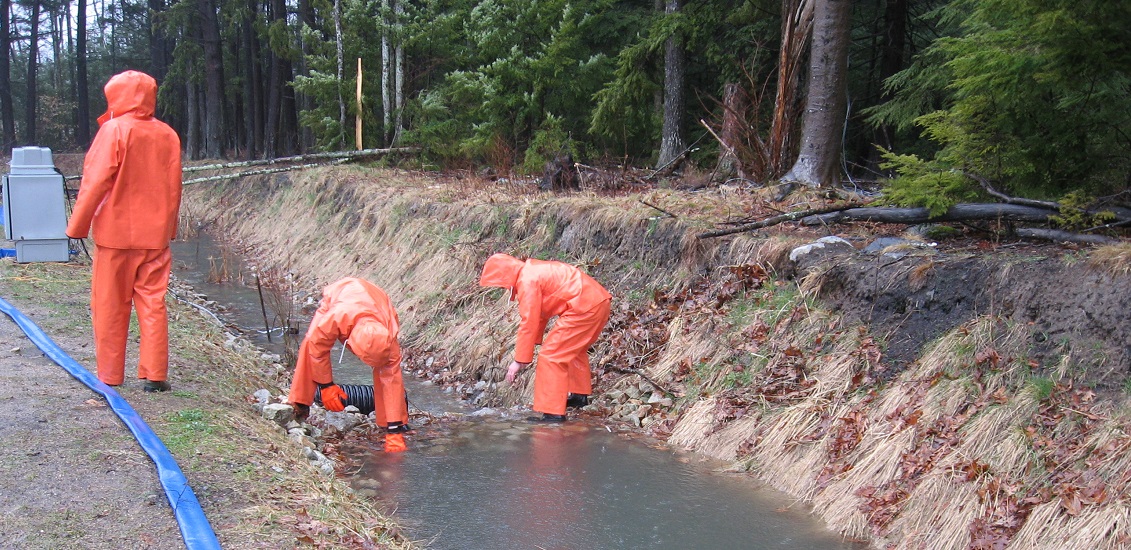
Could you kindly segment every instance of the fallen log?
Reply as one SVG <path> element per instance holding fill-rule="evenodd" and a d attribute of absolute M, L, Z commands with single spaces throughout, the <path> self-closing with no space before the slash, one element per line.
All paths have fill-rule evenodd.
<path fill-rule="evenodd" d="M 1044 208 L 1028 205 L 986 203 L 956 204 L 940 215 L 932 216 L 926 207 L 905 208 L 897 207 L 873 207 L 851 208 L 825 214 L 807 216 L 800 221 L 804 225 L 823 225 L 848 221 L 867 221 L 883 223 L 914 224 L 953 221 L 993 220 L 1014 221 L 1035 223 L 1046 222 L 1055 211 Z"/>
<path fill-rule="evenodd" d="M 1084 244 L 1106 244 L 1118 242 L 1118 239 L 1113 238 L 1100 235 L 1077 233 L 1059 230 L 1043 228 L 1016 228 L 1015 233 L 1018 237 L 1048 240 L 1058 242 L 1066 242 Z"/>
<path fill-rule="evenodd" d="M 858 209 L 859 203 L 852 203 L 820 208 L 791 212 L 772 217 L 761 221 L 744 224 L 737 227 L 721 230 L 703 233 L 696 236 L 701 239 L 723 236 L 743 232 L 750 231 L 804 218 L 819 215 L 833 213 L 850 209 Z"/>
<path fill-rule="evenodd" d="M 362 150 L 326 152 L 275 158 L 193 166 L 186 166 L 181 170 L 185 173 L 201 171 L 225 169 L 289 163 L 311 163 L 311 161 L 350 159 L 361 157 L 375 156 L 392 153 L 407 152 L 414 152 L 420 149 L 412 147 L 403 148 L 367 149 Z"/>

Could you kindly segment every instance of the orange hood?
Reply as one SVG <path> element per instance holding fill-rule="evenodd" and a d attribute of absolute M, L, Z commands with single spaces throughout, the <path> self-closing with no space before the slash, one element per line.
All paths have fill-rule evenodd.
<path fill-rule="evenodd" d="M 519 274 L 526 263 L 507 254 L 497 253 L 488 258 L 482 272 L 479 285 L 485 287 L 496 287 L 510 289 L 512 301 Z"/>
<path fill-rule="evenodd" d="M 103 88 L 107 101 L 107 111 L 98 118 L 99 124 L 103 124 L 113 118 L 132 113 L 136 116 L 145 118 L 152 117 L 155 113 L 157 93 L 157 85 L 155 80 L 147 74 L 138 71 L 128 70 L 112 77 Z"/>
<path fill-rule="evenodd" d="M 346 345 L 356 356 L 369 366 L 376 368 L 384 366 L 387 362 L 394 340 L 388 329 L 375 319 L 363 318 L 356 323 L 347 338 Z"/>

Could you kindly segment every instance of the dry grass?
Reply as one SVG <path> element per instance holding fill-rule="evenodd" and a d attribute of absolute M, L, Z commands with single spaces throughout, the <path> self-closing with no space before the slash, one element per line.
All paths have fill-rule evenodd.
<path fill-rule="evenodd" d="M 1131 243 L 1124 242 L 1113 244 L 1096 247 L 1088 254 L 1088 263 L 1093 267 L 1104 271 L 1114 276 L 1126 276 L 1131 275 Z"/>
<path fill-rule="evenodd" d="M 734 336 L 741 330 L 695 312 L 677 311 L 667 326 L 667 339 L 644 363 L 651 378 L 673 381 L 688 361 L 700 366 L 704 378 L 691 381 L 710 390 L 709 398 L 690 393 L 667 442 L 717 457 L 742 461 L 767 482 L 809 503 L 832 528 L 850 537 L 868 538 L 876 532 L 857 490 L 905 480 L 905 456 L 921 448 L 928 428 L 943 426 L 953 438 L 906 487 L 908 494 L 875 540 L 899 548 L 955 548 L 968 543 L 973 521 L 999 502 L 979 500 L 977 483 L 963 483 L 955 470 L 976 459 L 997 476 L 1036 486 L 1041 472 L 1029 468 L 1035 450 L 1024 430 L 1041 404 L 1024 387 L 1030 372 L 1023 362 L 1030 336 L 1025 327 L 1009 325 L 992 316 L 979 317 L 941 337 L 918 360 L 888 380 L 868 379 L 867 334 L 843 326 L 835 316 L 805 306 L 821 289 L 821 274 L 808 274 L 789 303 L 763 304 L 749 319 L 775 319 L 760 348 Z M 406 342 L 436 355 L 460 381 L 498 380 L 512 348 L 517 315 L 506 297 L 475 285 L 484 258 L 496 251 L 562 260 L 583 266 L 611 289 L 618 304 L 647 305 L 654 290 L 687 291 L 708 266 L 758 264 L 774 275 L 786 275 L 788 252 L 803 239 L 742 234 L 726 240 L 699 240 L 693 236 L 715 220 L 748 216 L 751 204 L 769 201 L 769 190 L 721 189 L 713 193 L 679 194 L 665 189 L 614 198 L 589 192 L 563 196 L 532 193 L 529 188 L 476 182 L 454 185 L 394 172 L 381 173 L 381 182 L 360 168 L 341 167 L 299 176 L 256 197 L 237 188 L 191 191 L 185 210 L 203 220 L 219 212 L 219 224 L 283 270 L 296 273 L 310 290 L 345 275 L 365 276 L 385 288 L 398 306 Z M 755 403 L 739 418 L 724 422 L 715 417 L 732 396 L 716 390 L 731 370 L 737 345 L 770 356 L 790 347 L 805 350 L 807 393 L 790 401 Z M 1064 548 L 1107 547 L 1126 529 L 1127 507 L 1115 498 L 1070 519 L 1054 507 L 1038 506 L 1009 547 L 1049 547 L 1034 541 L 1075 541 Z M 856 411 L 864 411 L 861 439 L 843 454 L 832 453 L 837 422 Z M 1127 419 L 1112 419 L 1093 431 L 1083 449 L 1125 444 Z M 928 285 L 935 266 L 929 260 L 890 280 L 890 284 Z M 1103 464 L 1099 474 L 1113 482 L 1131 470 L 1131 453 L 1122 452 Z M 509 405 L 530 400 L 529 376 L 515 388 L 499 393 L 494 404 Z M 1128 266 L 1126 246 L 1117 255 L 1099 248 L 1091 257 L 1105 266 Z M 1070 437 L 1074 424 L 1066 420 L 1056 427 L 1055 437 Z M 1076 362 L 1066 354 L 1058 380 L 1071 373 Z M 740 398 L 757 394 L 757 388 L 735 388 Z M 808 354 L 818 340 L 823 341 L 821 354 Z M 819 474 L 836 465 L 830 478 L 818 480 Z M 645 201 L 677 216 L 666 216 Z M 799 205 L 775 205 L 784 211 Z"/>

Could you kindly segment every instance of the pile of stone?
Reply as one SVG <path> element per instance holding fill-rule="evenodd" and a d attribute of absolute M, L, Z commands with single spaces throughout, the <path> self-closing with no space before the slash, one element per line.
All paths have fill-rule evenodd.
<path fill-rule="evenodd" d="M 667 413 L 673 405 L 673 400 L 651 384 L 647 382 L 642 382 L 638 384 L 632 384 L 622 389 L 615 389 L 602 394 L 598 394 L 588 407 L 596 406 L 608 411 L 609 420 L 629 423 L 638 428 L 646 427 L 658 421 L 666 419 Z"/>
<path fill-rule="evenodd" d="M 313 405 L 306 422 L 300 422 L 296 419 L 294 408 L 285 402 L 286 396 L 273 396 L 267 389 L 260 389 L 254 393 L 255 401 L 254 408 L 266 419 L 274 423 L 281 432 L 302 449 L 303 456 L 325 475 L 333 475 L 335 470 L 334 462 L 319 451 L 321 438 L 328 436 L 343 434 L 371 421 L 369 417 L 360 413 L 357 408 L 350 406 L 341 412 L 332 412 Z"/>

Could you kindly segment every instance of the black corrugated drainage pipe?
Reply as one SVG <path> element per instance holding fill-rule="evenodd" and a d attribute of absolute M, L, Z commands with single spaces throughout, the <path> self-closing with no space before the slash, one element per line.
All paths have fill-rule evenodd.
<path fill-rule="evenodd" d="M 344 406 L 353 406 L 357 408 L 361 414 L 368 414 L 374 411 L 374 391 L 372 385 L 350 385 L 340 384 L 339 386 L 347 396 Z M 321 405 L 320 391 L 316 387 L 314 399 L 317 403 Z"/>

